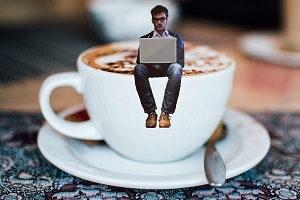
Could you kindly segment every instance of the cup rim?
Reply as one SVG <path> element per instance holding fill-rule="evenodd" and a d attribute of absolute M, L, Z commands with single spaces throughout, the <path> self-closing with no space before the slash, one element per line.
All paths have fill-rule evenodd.
<path fill-rule="evenodd" d="M 78 70 L 82 69 L 97 74 L 103 74 L 107 76 L 109 76 L 121 78 L 127 79 L 129 78 L 131 79 L 135 76 L 132 74 L 126 74 L 110 72 L 99 69 L 96 69 L 90 66 L 82 61 L 82 57 L 87 53 L 92 51 L 95 49 L 99 48 L 99 47 L 111 44 L 124 44 L 129 42 L 131 43 L 138 42 L 138 40 L 127 40 L 123 41 L 119 41 L 106 43 L 93 46 L 85 50 L 80 53 L 77 59 L 77 66 Z M 236 66 L 236 62 L 234 58 L 227 52 L 223 50 L 210 45 L 205 44 L 197 42 L 185 41 L 187 42 L 199 45 L 207 46 L 211 48 L 226 54 L 226 56 L 231 57 L 232 61 L 228 66 L 223 69 L 213 72 L 199 74 L 193 75 L 183 75 L 182 78 L 183 80 L 187 80 L 199 79 L 199 77 L 212 77 L 226 72 L 230 70 L 235 70 Z M 161 78 L 166 78 L 164 77 L 158 77 Z"/>

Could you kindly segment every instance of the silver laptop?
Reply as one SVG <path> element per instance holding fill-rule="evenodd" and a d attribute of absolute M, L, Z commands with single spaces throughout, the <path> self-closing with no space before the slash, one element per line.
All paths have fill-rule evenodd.
<path fill-rule="evenodd" d="M 167 37 L 169 38 L 140 38 L 139 50 L 140 58 L 140 63 L 172 63 L 177 61 L 176 57 L 177 55 L 176 49 L 177 47 L 176 42 L 177 44 L 177 38 Z"/>

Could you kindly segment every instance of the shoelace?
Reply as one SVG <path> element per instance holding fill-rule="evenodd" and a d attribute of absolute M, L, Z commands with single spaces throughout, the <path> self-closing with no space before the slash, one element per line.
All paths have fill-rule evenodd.
<path fill-rule="evenodd" d="M 159 120 L 164 120 L 168 118 L 169 119 L 171 119 L 171 116 L 166 113 L 162 113 Z"/>
<path fill-rule="evenodd" d="M 153 115 L 156 116 L 156 113 L 153 112 L 148 115 L 151 116 Z"/>
<path fill-rule="evenodd" d="M 148 115 L 147 120 L 151 118 L 153 116 L 157 117 L 156 116 L 158 115 L 154 112 L 152 112 Z"/>

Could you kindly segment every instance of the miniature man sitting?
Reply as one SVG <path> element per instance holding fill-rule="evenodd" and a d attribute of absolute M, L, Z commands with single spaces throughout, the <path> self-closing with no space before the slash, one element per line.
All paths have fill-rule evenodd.
<path fill-rule="evenodd" d="M 184 66 L 184 44 L 180 35 L 172 32 L 166 29 L 167 24 L 168 20 L 168 10 L 165 6 L 157 5 L 151 11 L 152 18 L 152 22 L 154 26 L 154 30 L 140 38 L 158 38 L 173 37 L 177 38 L 177 62 L 171 63 L 155 63 L 151 64 L 147 63 L 140 63 L 140 55 L 138 54 L 137 60 L 137 64 L 134 69 L 134 73 L 136 89 L 138 93 L 144 112 L 148 114 L 146 121 L 146 128 L 155 128 L 157 123 L 157 116 L 156 111 L 157 107 L 154 98 L 149 81 L 149 77 L 163 77 L 167 76 L 168 80 L 165 91 L 161 109 L 161 113 L 159 119 L 159 128 L 169 128 L 171 124 L 170 121 L 170 114 L 173 114 L 175 111 L 180 89 L 182 74 L 182 69 Z"/>

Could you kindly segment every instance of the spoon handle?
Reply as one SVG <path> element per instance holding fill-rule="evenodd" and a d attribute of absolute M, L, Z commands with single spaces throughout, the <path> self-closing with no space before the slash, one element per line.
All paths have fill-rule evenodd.
<path fill-rule="evenodd" d="M 211 186 L 222 186 L 224 183 L 226 179 L 226 171 L 224 162 L 218 151 L 217 151 L 215 147 L 214 142 L 210 142 L 206 144 L 206 149 L 204 161 L 204 165 L 206 176 L 208 181 Z"/>

